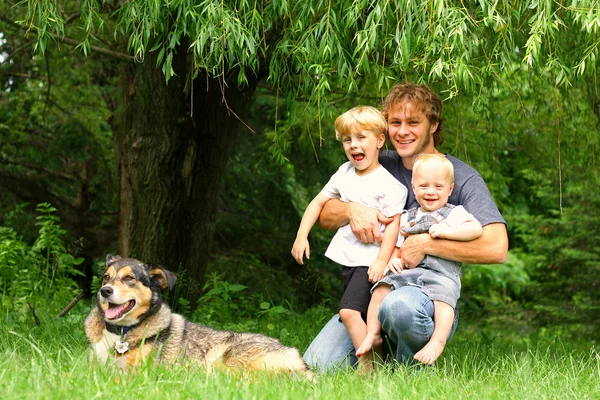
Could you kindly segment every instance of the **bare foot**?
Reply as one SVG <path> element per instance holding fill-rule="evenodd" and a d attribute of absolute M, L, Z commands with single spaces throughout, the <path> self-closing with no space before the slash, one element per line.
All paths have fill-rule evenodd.
<path fill-rule="evenodd" d="M 372 334 L 368 333 L 364 340 L 356 351 L 356 356 L 359 358 L 365 355 L 374 350 L 378 353 L 383 343 L 383 340 L 380 334 Z"/>
<path fill-rule="evenodd" d="M 433 365 L 436 360 L 442 353 L 444 349 L 445 345 L 445 341 L 431 339 L 420 351 L 415 354 L 414 359 L 428 365 Z"/>
<path fill-rule="evenodd" d="M 375 366 L 374 359 L 372 353 L 369 352 L 364 355 L 359 357 L 358 358 L 358 365 L 357 370 L 360 374 L 365 375 L 369 374 L 375 371 Z"/>

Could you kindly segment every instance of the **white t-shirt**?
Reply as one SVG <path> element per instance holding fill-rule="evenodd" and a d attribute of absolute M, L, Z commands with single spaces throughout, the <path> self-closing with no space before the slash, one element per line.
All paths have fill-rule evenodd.
<path fill-rule="evenodd" d="M 381 166 L 369 174 L 361 176 L 357 175 L 354 166 L 348 161 L 339 168 L 322 190 L 321 194 L 329 198 L 336 198 L 346 202 L 357 202 L 368 207 L 381 211 L 385 216 L 390 217 L 401 213 L 405 206 L 408 191 L 406 187 L 390 174 L 386 169 Z M 349 224 L 339 228 L 326 251 L 325 256 L 338 263 L 345 266 L 370 266 L 377 256 L 380 248 L 380 243 L 368 244 L 362 243 L 356 238 Z M 384 233 L 385 225 L 380 223 L 381 232 Z"/>

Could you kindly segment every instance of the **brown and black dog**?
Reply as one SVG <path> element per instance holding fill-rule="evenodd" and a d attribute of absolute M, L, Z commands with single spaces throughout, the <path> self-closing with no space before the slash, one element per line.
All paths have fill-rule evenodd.
<path fill-rule="evenodd" d="M 97 305 L 86 318 L 84 328 L 90 347 L 90 361 L 96 359 L 101 362 L 113 361 L 122 368 L 138 365 L 145 360 L 151 358 L 156 362 L 164 364 L 179 364 L 192 361 L 208 369 L 214 368 L 296 373 L 312 379 L 312 373 L 296 348 L 285 347 L 278 340 L 259 334 L 217 330 L 187 321 L 183 316 L 171 312 L 170 308 L 162 300 L 161 289 L 172 288 L 176 279 L 175 275 L 160 266 L 146 264 L 135 259 L 107 255 L 105 271 L 102 278 L 102 286 L 98 292 Z"/>

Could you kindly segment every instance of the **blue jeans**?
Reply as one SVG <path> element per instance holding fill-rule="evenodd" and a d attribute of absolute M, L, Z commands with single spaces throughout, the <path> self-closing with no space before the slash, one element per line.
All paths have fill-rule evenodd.
<path fill-rule="evenodd" d="M 384 332 L 390 341 L 392 352 L 397 361 L 401 363 L 412 363 L 414 354 L 424 347 L 431 337 L 434 329 L 434 303 L 418 287 L 410 286 L 405 286 L 391 292 L 384 299 L 381 305 L 378 316 Z M 310 345 L 303 356 L 305 360 L 311 368 L 328 371 L 347 368 L 356 364 L 355 350 L 350 337 L 344 325 L 339 319 L 339 315 L 335 315 L 324 327 Z M 448 339 L 454 334 L 458 321 L 458 312 L 456 308 L 454 324 Z"/>

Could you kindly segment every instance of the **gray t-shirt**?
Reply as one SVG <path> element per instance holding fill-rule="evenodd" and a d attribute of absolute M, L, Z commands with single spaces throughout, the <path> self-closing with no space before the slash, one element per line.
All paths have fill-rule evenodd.
<path fill-rule="evenodd" d="M 506 223 L 498 209 L 481 175 L 474 169 L 455 157 L 447 155 L 448 160 L 454 165 L 455 183 L 454 189 L 447 203 L 455 205 L 461 205 L 469 212 L 484 226 L 493 223 Z M 379 160 L 381 164 L 397 179 L 409 189 L 406 204 L 406 209 L 414 208 L 419 206 L 417 202 L 411 185 L 412 175 L 412 171 L 406 168 L 396 151 L 389 150 L 385 150 L 380 153 Z"/>

